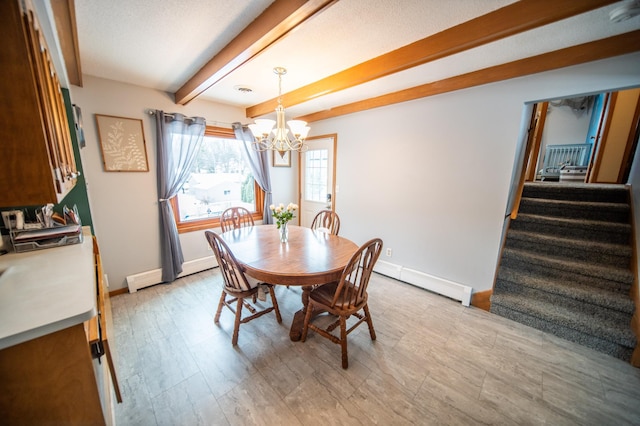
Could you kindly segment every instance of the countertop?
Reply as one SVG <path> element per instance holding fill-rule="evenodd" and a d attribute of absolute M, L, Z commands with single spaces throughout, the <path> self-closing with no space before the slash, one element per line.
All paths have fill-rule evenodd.
<path fill-rule="evenodd" d="M 92 236 L 89 227 L 83 227 L 83 243 L 23 253 L 12 253 L 0 256 L 0 350 L 86 321 L 97 315 L 96 294 L 96 282 Z"/>

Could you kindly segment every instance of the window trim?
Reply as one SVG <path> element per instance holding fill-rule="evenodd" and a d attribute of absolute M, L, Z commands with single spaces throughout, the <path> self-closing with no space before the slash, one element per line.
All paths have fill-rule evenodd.
<path fill-rule="evenodd" d="M 177 200 L 177 195 L 170 200 L 172 206 L 177 227 L 179 233 L 184 233 L 220 227 L 220 218 L 203 219 L 181 222 L 179 216 L 179 208 Z M 257 211 L 251 214 L 255 221 L 263 219 L 265 195 L 263 191 L 254 179 L 254 184 L 255 202 Z M 233 129 L 214 126 L 206 126 L 205 132 L 205 136 L 230 139 L 236 139 Z"/>

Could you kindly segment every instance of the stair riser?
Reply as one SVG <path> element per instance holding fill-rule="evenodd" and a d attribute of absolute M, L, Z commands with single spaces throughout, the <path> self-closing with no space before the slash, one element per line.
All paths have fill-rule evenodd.
<path fill-rule="evenodd" d="M 537 232 L 546 235 L 578 239 L 595 242 L 618 244 L 628 244 L 630 240 L 630 232 L 613 232 L 607 229 L 595 228 L 589 228 L 573 227 L 561 225 L 556 225 L 551 223 L 529 222 L 519 218 L 510 222 L 510 228 L 517 230 L 531 232 Z"/>
<path fill-rule="evenodd" d="M 498 305 L 492 303 L 491 312 L 537 329 L 553 334 L 557 336 L 618 358 L 628 362 L 631 358 L 633 348 L 628 347 L 603 340 L 569 328 L 563 327 L 535 317 Z"/>
<path fill-rule="evenodd" d="M 598 265 L 603 265 L 625 267 L 629 267 L 630 263 L 630 253 L 625 255 L 620 255 L 612 253 L 606 253 L 591 251 L 593 245 L 585 244 L 585 246 L 578 248 L 576 247 L 572 248 L 549 244 L 540 244 L 539 242 L 522 240 L 511 238 L 507 238 L 506 243 L 506 247 L 530 251 L 542 255 L 555 256 L 563 258 L 583 261 Z"/>
<path fill-rule="evenodd" d="M 523 192 L 523 197 L 562 200 L 590 202 L 625 203 L 629 202 L 627 189 L 609 190 L 596 190 L 587 188 L 583 189 L 572 187 L 568 189 L 552 185 L 525 185 Z"/>
<path fill-rule="evenodd" d="M 536 202 L 533 199 L 523 200 L 518 211 L 525 214 L 549 216 L 563 218 L 569 218 L 579 220 L 596 220 L 608 222 L 628 223 L 629 219 L 629 212 L 628 208 L 617 210 L 609 209 L 579 208 L 576 206 L 567 206 Z"/>
<path fill-rule="evenodd" d="M 555 279 L 570 279 L 582 285 L 595 287 L 613 291 L 622 292 L 628 295 L 631 287 L 631 282 L 623 282 L 616 280 L 608 279 L 604 277 L 584 275 L 584 271 L 578 271 L 560 270 L 545 264 L 541 265 L 506 256 L 501 260 L 501 265 L 514 269 L 518 269 L 528 274 Z"/>

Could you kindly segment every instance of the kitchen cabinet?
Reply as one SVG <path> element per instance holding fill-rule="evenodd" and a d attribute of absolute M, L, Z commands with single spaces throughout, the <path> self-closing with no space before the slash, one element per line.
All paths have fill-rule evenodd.
<path fill-rule="evenodd" d="M 110 307 L 101 268 L 98 246 L 91 236 L 89 228 L 85 226 L 83 243 L 24 253 L 12 253 L 0 257 L 0 420 L 3 425 L 42 424 L 70 424 L 113 425 L 114 421 L 112 394 L 121 400 L 111 350 L 107 337 L 110 325 Z"/>
<path fill-rule="evenodd" d="M 0 125 L 2 154 L 0 158 L 0 182 L 4 183 L 0 196 L 0 207 L 43 205 L 47 203 L 59 203 L 76 183 L 77 171 L 72 146 L 70 131 L 59 79 L 53 64 L 49 50 L 37 17 L 29 0 L 8 0 L 0 2 L 0 32 L 2 39 L 0 58 L 3 74 L 0 84 L 2 95 L 0 99 Z"/>

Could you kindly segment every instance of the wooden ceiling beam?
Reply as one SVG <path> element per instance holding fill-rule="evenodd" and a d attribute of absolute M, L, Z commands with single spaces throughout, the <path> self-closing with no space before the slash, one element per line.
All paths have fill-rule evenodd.
<path fill-rule="evenodd" d="M 497 40 L 599 8 L 615 2 L 617 0 L 555 0 L 551 6 L 548 0 L 522 0 L 443 31 L 352 67 L 308 85 L 282 95 L 282 102 L 285 107 L 300 104 L 318 97 L 343 90 L 355 86 L 432 61 L 492 42 Z M 246 109 L 246 116 L 251 119 L 273 112 L 277 104 L 277 97 Z"/>
<path fill-rule="evenodd" d="M 619 35 L 554 51 L 547 53 L 507 63 L 452 77 L 419 86 L 321 111 L 295 118 L 309 122 L 317 121 L 371 109 L 454 91 L 542 72 L 622 55 L 640 51 L 640 30 Z"/>
<path fill-rule="evenodd" d="M 275 0 L 269 7 L 182 86 L 174 95 L 176 104 L 185 105 L 227 75 L 255 56 L 269 47 L 306 20 L 330 6 L 338 0 Z"/>

